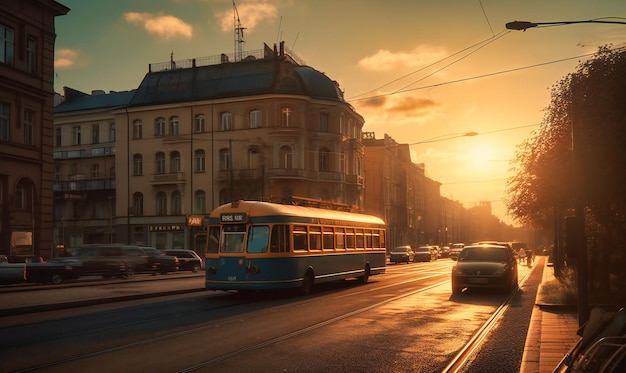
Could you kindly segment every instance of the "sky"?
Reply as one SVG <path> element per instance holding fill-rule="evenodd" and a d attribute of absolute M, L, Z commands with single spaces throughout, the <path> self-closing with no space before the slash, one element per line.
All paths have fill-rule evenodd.
<path fill-rule="evenodd" d="M 339 83 L 346 99 L 365 120 L 363 132 L 374 132 L 379 139 L 386 134 L 399 143 L 410 144 L 412 161 L 425 164 L 426 176 L 441 183 L 441 195 L 461 203 L 466 209 L 486 201 L 491 202 L 493 214 L 508 224 L 518 225 L 506 212 L 506 179 L 513 175 L 512 164 L 518 145 L 537 131 L 549 105 L 551 89 L 603 45 L 626 46 L 626 24 L 585 23 L 529 29 L 525 31 L 506 30 L 505 24 L 512 21 L 553 22 L 604 19 L 626 22 L 626 1 L 619 0 L 235 0 L 56 0 L 71 9 L 68 14 L 56 18 L 55 91 L 62 93 L 65 86 L 88 93 L 94 90 L 121 91 L 137 89 L 152 63 L 197 58 L 235 53 L 235 14 L 244 28 L 243 51 L 255 51 L 281 42 L 306 64 L 322 72 Z"/>

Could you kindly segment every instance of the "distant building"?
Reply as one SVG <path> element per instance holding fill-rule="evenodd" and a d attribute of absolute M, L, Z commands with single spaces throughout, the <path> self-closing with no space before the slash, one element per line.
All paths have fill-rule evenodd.
<path fill-rule="evenodd" d="M 0 253 L 10 256 L 23 255 L 35 255 L 50 257 L 53 252 L 52 222 L 53 218 L 53 164 L 52 155 L 53 145 L 54 65 L 55 33 L 55 17 L 67 14 L 70 9 L 55 1 L 49 0 L 26 0 L 22 1 L 3 1 L 0 13 L 0 117 Z"/>

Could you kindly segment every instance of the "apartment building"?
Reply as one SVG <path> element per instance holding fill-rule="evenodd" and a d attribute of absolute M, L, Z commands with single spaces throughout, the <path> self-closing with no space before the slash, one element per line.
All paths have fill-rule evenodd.
<path fill-rule="evenodd" d="M 53 162 L 52 155 L 54 88 L 53 90 L 54 69 L 55 17 L 67 14 L 69 9 L 54 0 L 30 0 L 16 1 L 3 1 L 0 15 L 0 253 L 9 256 L 38 255 L 48 257 L 52 255 L 53 247 L 52 223 L 53 219 Z"/>
<path fill-rule="evenodd" d="M 70 187 L 78 174 L 82 183 L 91 185 L 97 176 L 114 174 L 115 198 L 98 192 L 99 207 L 90 207 L 92 199 L 75 197 L 73 190 L 68 196 L 75 201 L 67 203 L 56 218 L 66 222 L 68 214 L 94 212 L 94 219 L 103 219 L 106 201 L 113 202 L 110 229 L 102 222 L 94 223 L 104 235 L 79 227 L 69 243 L 67 233 L 62 237 L 66 245 L 109 238 L 119 242 L 145 244 L 161 248 L 188 248 L 203 252 L 202 219 L 215 207 L 238 199 L 249 199 L 288 202 L 296 199 L 332 204 L 357 211 L 363 208 L 363 147 L 361 135 L 364 120 L 344 99 L 339 84 L 317 70 L 302 63 L 281 45 L 248 52 L 247 57 L 236 61 L 227 55 L 150 64 L 146 75 L 126 104 L 97 109 L 102 111 L 89 113 L 80 107 L 62 113 L 57 109 L 62 144 L 69 144 L 62 151 L 85 151 L 87 157 L 72 158 L 75 169 L 61 174 L 60 179 Z M 112 124 L 115 128 L 113 156 L 91 153 L 104 145 L 87 142 L 89 146 L 74 145 L 76 132 L 93 137 L 93 126 L 97 125 L 100 135 Z M 93 172 L 95 166 L 109 173 Z M 115 163 L 111 172 L 111 158 Z"/>

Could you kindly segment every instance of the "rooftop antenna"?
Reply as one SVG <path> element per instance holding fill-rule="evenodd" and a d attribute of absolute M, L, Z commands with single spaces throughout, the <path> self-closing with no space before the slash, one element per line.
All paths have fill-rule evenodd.
<path fill-rule="evenodd" d="M 241 26 L 241 24 L 237 8 L 234 0 L 233 0 L 234 16 L 234 36 L 235 42 L 234 40 L 235 54 L 235 62 L 241 61 L 243 58 L 243 46 L 244 40 L 243 31 L 245 28 Z"/>

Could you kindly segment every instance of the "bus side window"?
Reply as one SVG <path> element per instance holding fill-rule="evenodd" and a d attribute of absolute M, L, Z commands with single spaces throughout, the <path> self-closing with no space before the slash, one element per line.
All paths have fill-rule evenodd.
<path fill-rule="evenodd" d="M 290 241 L 289 230 L 287 225 L 276 225 L 272 227 L 270 246 L 270 252 L 290 252 Z"/>
<path fill-rule="evenodd" d="M 356 229 L 356 249 L 360 249 L 362 250 L 365 248 L 364 237 L 363 229 Z"/>
<path fill-rule="evenodd" d="M 294 251 L 308 251 L 307 239 L 307 235 L 306 226 L 293 226 L 293 233 Z"/>
<path fill-rule="evenodd" d="M 334 250 L 334 235 L 333 228 L 331 227 L 323 227 L 323 249 L 326 250 Z"/>
<path fill-rule="evenodd" d="M 210 228 L 209 226 L 209 231 L 207 239 L 207 253 L 218 253 L 219 246 L 220 228 L 219 226 L 211 226 Z"/>
<path fill-rule="evenodd" d="M 267 252 L 268 243 L 269 237 L 269 226 L 252 226 L 249 233 L 248 238 L 247 252 L 252 253 L 263 253 Z"/>

